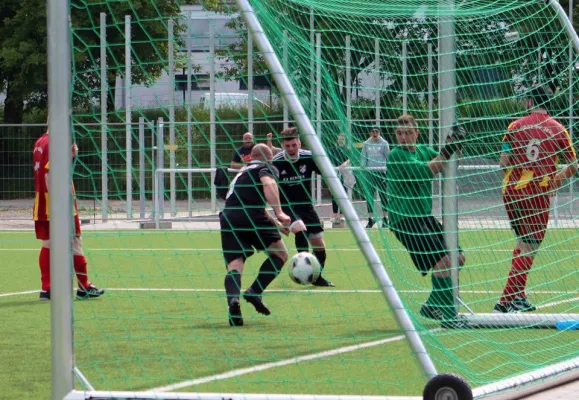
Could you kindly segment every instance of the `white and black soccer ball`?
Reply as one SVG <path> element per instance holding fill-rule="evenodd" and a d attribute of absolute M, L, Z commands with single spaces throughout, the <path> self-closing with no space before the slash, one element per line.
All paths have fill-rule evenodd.
<path fill-rule="evenodd" d="M 300 252 L 292 257 L 289 263 L 288 272 L 291 280 L 296 283 L 302 285 L 308 285 L 318 279 L 321 273 L 321 267 L 319 262 L 315 256 L 308 252 Z"/>

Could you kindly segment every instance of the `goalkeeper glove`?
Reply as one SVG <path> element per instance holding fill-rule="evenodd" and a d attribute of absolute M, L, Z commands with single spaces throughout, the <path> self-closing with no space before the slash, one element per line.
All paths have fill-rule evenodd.
<path fill-rule="evenodd" d="M 467 135 L 467 132 L 465 128 L 455 123 L 452 128 L 452 134 L 448 136 L 447 141 L 447 145 L 441 149 L 440 154 L 447 160 L 451 158 L 454 153 L 458 151 L 463 147 L 461 142 L 465 140 Z"/>

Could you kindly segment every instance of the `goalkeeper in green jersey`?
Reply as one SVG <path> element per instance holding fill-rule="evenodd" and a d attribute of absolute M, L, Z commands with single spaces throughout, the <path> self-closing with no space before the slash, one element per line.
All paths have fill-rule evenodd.
<path fill-rule="evenodd" d="M 439 153 L 425 145 L 417 144 L 419 133 L 416 121 L 411 115 L 403 115 L 397 119 L 396 137 L 398 145 L 391 151 L 387 163 L 390 228 L 398 239 L 408 251 L 415 266 L 425 277 L 431 269 L 432 292 L 424 305 L 420 308 L 420 314 L 426 318 L 444 321 L 443 325 L 456 327 L 461 321 L 456 321 L 457 313 L 454 300 L 453 285 L 450 275 L 450 263 L 449 250 L 445 242 L 443 228 L 439 221 L 432 215 L 432 182 L 434 177 L 441 172 L 446 162 L 455 153 L 460 151 L 466 132 L 462 127 L 454 126 L 452 135 Z M 459 266 L 465 265 L 464 253 L 459 251 Z"/>

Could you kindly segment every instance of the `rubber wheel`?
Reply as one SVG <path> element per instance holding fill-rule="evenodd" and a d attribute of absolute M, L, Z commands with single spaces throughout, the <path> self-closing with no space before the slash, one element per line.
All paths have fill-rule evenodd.
<path fill-rule="evenodd" d="M 423 400 L 473 400 L 473 396 L 472 391 L 468 383 L 460 376 L 452 374 L 441 374 L 443 375 L 438 375 L 432 378 L 426 385 L 423 392 Z"/>

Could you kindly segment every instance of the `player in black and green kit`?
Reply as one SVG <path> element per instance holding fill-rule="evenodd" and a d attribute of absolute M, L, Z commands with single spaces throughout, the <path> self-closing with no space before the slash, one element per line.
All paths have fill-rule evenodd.
<path fill-rule="evenodd" d="M 439 153 L 425 145 L 417 144 L 419 132 L 415 119 L 409 115 L 403 115 L 397 119 L 396 136 L 398 144 L 391 152 L 387 163 L 390 228 L 398 239 L 409 252 L 416 267 L 424 276 L 432 269 L 432 292 L 420 311 L 423 317 L 444 321 L 448 326 L 451 320 L 455 327 L 457 314 L 454 300 L 453 285 L 450 275 L 450 261 L 449 252 L 444 239 L 444 232 L 441 224 L 432 214 L 432 182 L 434 177 L 441 172 L 447 160 L 461 148 L 461 141 L 466 137 L 466 132 L 463 128 L 455 126 L 447 144 Z M 464 265 L 465 260 L 464 253 L 459 251 L 459 266 Z"/>

